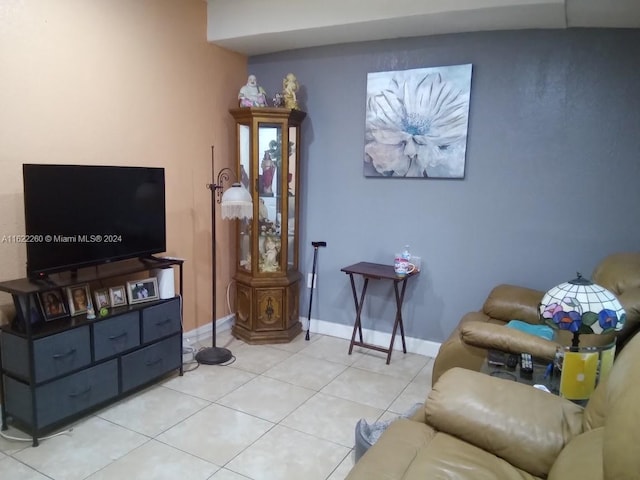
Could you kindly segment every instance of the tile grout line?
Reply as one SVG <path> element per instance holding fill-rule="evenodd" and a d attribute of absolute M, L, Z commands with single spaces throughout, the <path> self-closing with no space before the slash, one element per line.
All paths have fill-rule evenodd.
<path fill-rule="evenodd" d="M 156 391 L 163 387 L 169 390 L 206 403 L 178 421 L 166 427 L 162 426 L 161 430 L 151 435 L 136 431 L 127 426 L 100 416 L 102 409 L 87 416 L 84 420 L 92 417 L 96 417 L 113 425 L 138 434 L 146 439 L 143 443 L 135 447 L 91 473 L 85 479 L 99 472 L 153 441 L 160 443 L 194 458 L 198 458 L 216 469 L 208 480 L 213 480 L 220 471 L 224 469 L 234 473 L 244 478 L 254 479 L 227 467 L 231 462 L 254 446 L 267 435 L 273 432 L 277 426 L 309 437 L 316 440 L 347 450 L 346 454 L 331 468 L 324 480 L 330 479 L 354 451 L 354 446 L 345 445 L 332 439 L 325 438 L 299 429 L 294 426 L 285 425 L 284 422 L 315 399 L 320 403 L 319 394 L 368 408 L 372 408 L 381 412 L 377 420 L 387 415 L 400 416 L 398 412 L 391 411 L 390 407 L 403 396 L 412 383 L 421 375 L 427 366 L 433 362 L 433 358 L 425 355 L 415 354 L 426 358 L 426 362 L 409 378 L 401 378 L 403 387 L 383 409 L 372 405 L 363 404 L 358 401 L 324 392 L 325 388 L 346 372 L 363 372 L 383 377 L 399 378 L 391 372 L 382 372 L 373 368 L 367 368 L 365 360 L 374 358 L 384 362 L 383 358 L 368 354 L 370 352 L 354 351 L 353 362 L 347 363 L 333 360 L 338 357 L 339 344 L 329 340 L 335 338 L 336 342 L 344 340 L 337 337 L 316 334 L 313 341 L 298 345 L 293 349 L 281 348 L 277 346 L 265 345 L 271 350 L 287 353 L 284 358 L 274 359 L 274 363 L 263 370 L 259 372 L 249 369 L 245 369 L 238 366 L 229 365 L 232 370 L 252 376 L 243 380 L 238 385 L 231 381 L 233 388 L 218 398 L 212 400 L 180 390 L 179 385 L 167 386 L 165 380 L 170 380 L 177 377 L 172 376 L 162 380 L 162 382 L 151 386 L 147 391 Z M 167 443 L 157 438 L 168 431 L 213 405 L 238 412 L 266 423 L 264 426 L 268 428 L 250 443 L 221 465 L 201 457 L 200 456 Z M 286 412 L 275 422 L 221 403 L 222 399 L 235 392 L 252 381 L 260 378 L 271 381 L 281 382 L 288 385 L 309 391 L 313 393 L 290 411 L 286 408 L 282 410 Z M 296 382 L 296 378 L 290 377 L 286 380 L 268 375 L 270 371 L 289 362 L 298 355 L 305 358 L 342 367 L 335 375 L 332 368 L 322 372 L 320 385 L 308 386 Z M 47 478 L 52 478 L 31 466 L 16 459 L 14 455 L 30 447 L 26 446 L 7 455 L 32 470 L 39 473 Z M 233 349 L 246 348 L 250 345 L 239 342 L 233 345 Z M 317 350 L 330 356 L 330 358 L 317 356 Z M 189 370 L 185 370 L 184 375 L 191 374 L 200 367 Z M 257 365 L 255 355 L 255 351 L 251 356 L 250 361 Z M 326 345 L 317 345 L 316 343 L 326 338 Z M 345 437 L 346 432 L 341 431 L 337 438 Z M 295 374 L 306 375 L 300 368 Z M 315 345 L 316 352 L 309 349 Z M 251 363 L 246 363 L 247 368 L 251 368 Z M 300 422 L 292 422 L 300 427 Z M 234 339 L 230 338 L 228 343 L 232 343 Z M 341 428 L 340 424 L 332 428 Z M 331 467 L 326 463 L 324 467 Z M 264 409 L 258 411 L 264 413 Z M 149 423 L 150 427 L 155 424 Z M 355 425 L 349 427 L 354 429 Z M 116 403 L 113 407 L 121 403 Z M 152 428 L 150 432 L 156 430 Z M 212 393 L 216 393 L 215 389 Z"/>

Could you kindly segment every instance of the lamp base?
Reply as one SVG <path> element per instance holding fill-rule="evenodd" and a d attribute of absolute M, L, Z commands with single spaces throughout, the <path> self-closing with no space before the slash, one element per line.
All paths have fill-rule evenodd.
<path fill-rule="evenodd" d="M 231 360 L 233 356 L 230 350 L 225 348 L 217 347 L 208 347 L 199 351 L 195 356 L 196 361 L 201 364 L 213 365 L 225 363 Z"/>

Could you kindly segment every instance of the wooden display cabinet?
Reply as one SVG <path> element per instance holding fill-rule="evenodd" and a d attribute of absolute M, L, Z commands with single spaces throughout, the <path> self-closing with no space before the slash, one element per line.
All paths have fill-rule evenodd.
<path fill-rule="evenodd" d="M 253 219 L 238 221 L 238 252 L 235 278 L 237 291 L 236 320 L 232 330 L 234 336 L 252 344 L 289 342 L 300 333 L 302 328 L 299 318 L 300 281 L 302 277 L 298 269 L 299 241 L 299 219 L 298 199 L 299 191 L 300 127 L 307 113 L 298 110 L 265 107 L 261 108 L 234 108 L 230 112 L 236 121 L 238 178 L 251 194 L 253 203 Z"/>

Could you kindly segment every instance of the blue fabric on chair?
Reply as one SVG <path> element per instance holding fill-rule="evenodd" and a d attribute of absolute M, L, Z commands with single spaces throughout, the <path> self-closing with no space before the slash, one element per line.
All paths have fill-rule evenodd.
<path fill-rule="evenodd" d="M 544 338 L 551 341 L 554 339 L 554 332 L 552 328 L 548 326 L 544 325 L 533 325 L 523 321 L 519 320 L 511 320 L 505 326 L 512 328 L 534 335 Z"/>

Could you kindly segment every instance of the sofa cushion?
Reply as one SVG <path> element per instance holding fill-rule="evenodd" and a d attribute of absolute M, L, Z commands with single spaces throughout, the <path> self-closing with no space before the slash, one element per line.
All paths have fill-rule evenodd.
<path fill-rule="evenodd" d="M 380 438 L 362 457 L 344 480 L 401 479 L 420 450 L 426 447 L 431 441 L 435 435 L 435 430 L 423 423 L 401 418 L 391 423 Z"/>
<path fill-rule="evenodd" d="M 603 458 L 602 454 L 604 428 L 597 428 L 577 436 L 565 447 L 558 457 L 549 473 L 548 480 L 565 480 L 569 479 L 592 480 L 602 480 L 603 470 Z"/>
<path fill-rule="evenodd" d="M 345 480 L 418 480 L 433 479 L 506 480 L 538 480 L 539 478 L 512 466 L 504 460 L 479 448 L 444 433 L 438 433 L 425 424 L 406 419 L 398 419 L 391 424 L 377 442 L 371 447 L 354 467 Z"/>
<path fill-rule="evenodd" d="M 504 459 L 516 467 L 541 477 L 546 476 L 558 454 L 571 438 L 582 432 L 582 418 L 583 408 L 569 401 L 523 384 L 459 368 L 453 368 L 442 375 L 429 394 L 425 406 L 427 423 L 438 430 L 455 436 Z"/>
<path fill-rule="evenodd" d="M 390 478 L 407 480 L 448 479 L 493 480 L 532 480 L 540 478 L 513 466 L 506 461 L 490 453 L 450 435 L 438 432 L 427 447 L 418 451 L 415 459 L 402 477 L 388 477 Z M 376 479 L 385 477 L 371 477 Z"/>

